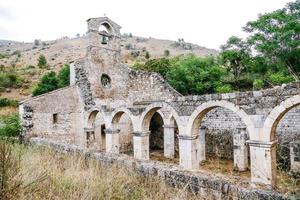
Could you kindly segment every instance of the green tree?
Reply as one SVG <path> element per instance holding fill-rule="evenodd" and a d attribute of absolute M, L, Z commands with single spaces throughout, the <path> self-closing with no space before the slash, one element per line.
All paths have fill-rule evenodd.
<path fill-rule="evenodd" d="M 150 53 L 147 51 L 146 50 L 145 57 L 147 59 L 151 58 L 150 57 Z"/>
<path fill-rule="evenodd" d="M 164 51 L 164 56 L 167 57 L 170 55 L 170 51 L 167 49 L 165 50 Z"/>
<path fill-rule="evenodd" d="M 59 88 L 69 86 L 70 84 L 70 66 L 67 64 L 65 64 L 61 69 L 58 74 L 57 76 L 58 80 L 58 84 Z"/>
<path fill-rule="evenodd" d="M 56 73 L 52 71 L 50 72 L 49 72 L 43 76 L 37 86 L 34 90 L 33 92 L 33 96 L 35 96 L 43 94 L 54 90 L 59 88 L 58 84 L 59 84 L 58 78 L 56 77 Z"/>
<path fill-rule="evenodd" d="M 221 46 L 222 50 L 220 54 L 220 58 L 221 64 L 223 64 L 229 71 L 233 73 L 234 77 L 235 78 L 239 78 L 241 75 L 245 70 L 250 58 L 249 51 L 246 46 L 242 39 L 235 36 L 231 36 L 233 37 L 230 37 L 225 45 Z"/>
<path fill-rule="evenodd" d="M 41 69 L 42 68 L 47 66 L 47 61 L 46 57 L 42 54 L 41 54 L 38 59 L 38 65 Z"/>
<path fill-rule="evenodd" d="M 171 62 L 169 59 L 165 58 L 162 58 L 158 59 L 153 59 L 149 60 L 144 64 L 136 63 L 134 66 L 135 70 L 136 69 L 142 70 L 155 72 L 160 73 L 164 78 L 166 75 L 166 74 L 169 70 Z"/>
<path fill-rule="evenodd" d="M 247 38 L 247 42 L 251 48 L 255 50 L 257 54 L 267 59 L 268 63 L 272 65 L 275 65 L 280 68 L 283 67 L 287 69 L 287 70 L 294 79 L 295 80 L 299 81 L 300 65 L 300 19 L 300 1 L 296 0 L 295 2 L 288 3 L 284 8 L 262 15 L 255 21 L 248 22 L 243 29 L 251 35 Z"/>
<path fill-rule="evenodd" d="M 170 70 L 167 72 L 166 76 L 167 80 L 176 90 L 185 95 L 192 94 L 197 94 L 214 93 L 217 86 L 221 85 L 222 78 L 226 76 L 226 71 L 217 65 L 214 58 L 212 57 L 203 58 L 197 57 L 193 55 L 186 56 L 180 57 L 175 60 L 171 64 Z"/>

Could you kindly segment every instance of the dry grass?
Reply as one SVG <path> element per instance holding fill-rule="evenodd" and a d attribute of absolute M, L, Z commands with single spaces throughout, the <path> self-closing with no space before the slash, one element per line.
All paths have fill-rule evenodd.
<path fill-rule="evenodd" d="M 131 171 L 116 166 L 110 167 L 104 167 L 93 160 L 87 160 L 76 154 L 61 154 L 47 148 L 35 147 L 25 147 L 21 145 L 13 145 L 13 155 L 20 158 L 19 169 L 17 174 L 11 182 L 17 181 L 22 183 L 28 189 L 19 188 L 18 195 L 13 199 L 70 199 L 74 200 L 79 199 L 200 199 L 181 189 L 171 188 L 166 185 L 163 181 L 153 177 L 142 177 Z"/>
<path fill-rule="evenodd" d="M 244 186 L 248 186 L 250 185 L 245 183 L 251 182 L 250 181 L 251 175 L 250 170 L 243 172 L 236 171 L 234 168 L 233 162 L 232 160 L 222 159 L 211 157 L 210 157 L 200 166 L 201 170 L 202 170 L 206 171 L 211 174 L 218 174 L 227 176 L 231 176 L 237 178 L 235 182 L 239 184 L 243 184 Z M 276 190 L 281 193 L 285 194 L 294 195 L 300 196 L 300 180 L 296 178 L 291 176 L 286 172 L 281 170 L 277 170 L 277 178 L 278 182 Z"/>
<path fill-rule="evenodd" d="M 215 158 L 216 157 L 208 157 L 206 161 L 205 162 L 201 164 L 200 168 L 203 170 L 210 171 L 214 173 L 215 174 L 220 174 L 232 176 L 239 176 L 240 180 L 249 180 L 251 175 L 249 170 L 244 172 L 240 172 L 234 169 L 234 164 L 232 160 Z"/>
<path fill-rule="evenodd" d="M 0 110 L 0 116 L 6 116 L 11 114 L 19 112 L 18 111 L 18 107 L 13 107 L 7 106 L 9 107 L 1 107 Z"/>
<path fill-rule="evenodd" d="M 168 158 L 164 157 L 164 153 L 163 150 L 154 150 L 156 151 L 151 151 L 150 154 L 150 159 L 153 160 L 167 163 L 174 164 L 179 164 L 179 159 L 178 155 L 175 155 L 175 158 Z"/>

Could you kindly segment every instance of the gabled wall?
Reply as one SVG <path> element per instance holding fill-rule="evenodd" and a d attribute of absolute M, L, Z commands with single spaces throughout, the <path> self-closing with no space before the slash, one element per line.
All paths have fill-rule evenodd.
<path fill-rule="evenodd" d="M 24 133 L 26 134 L 26 137 L 35 136 L 53 138 L 65 141 L 66 142 L 75 142 L 77 137 L 78 131 L 82 125 L 82 110 L 77 90 L 75 86 L 64 88 L 26 100 L 20 103 L 20 112 L 21 118 L 23 122 Z"/>

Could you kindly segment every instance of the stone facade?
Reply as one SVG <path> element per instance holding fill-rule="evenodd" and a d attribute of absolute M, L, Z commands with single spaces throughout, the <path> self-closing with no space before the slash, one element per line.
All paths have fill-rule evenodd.
<path fill-rule="evenodd" d="M 209 150 L 204 141 L 209 141 L 210 135 L 216 127 L 222 130 L 227 130 L 229 135 L 243 128 L 244 137 L 233 137 L 231 154 L 235 160 L 235 167 L 242 171 L 250 167 L 252 182 L 274 185 L 276 184 L 276 128 L 279 124 L 280 130 L 285 133 L 289 127 L 285 123 L 290 124 L 292 130 L 299 125 L 299 115 L 297 108 L 300 104 L 300 83 L 295 83 L 261 91 L 193 96 L 183 96 L 173 89 L 159 74 L 133 70 L 120 62 L 120 26 L 106 17 L 89 19 L 87 36 L 89 40 L 86 57 L 78 60 L 71 64 L 70 82 L 71 86 L 20 102 L 20 114 L 23 124 L 25 138 L 36 136 L 78 145 L 91 150 L 117 154 L 122 153 L 125 145 L 131 146 L 134 158 L 141 160 L 149 160 L 150 156 L 149 150 L 151 134 L 150 128 L 151 120 L 156 113 L 160 115 L 163 122 L 164 142 L 164 156 L 170 158 L 175 156 L 175 143 L 179 142 L 179 165 L 188 170 L 197 170 L 205 157 L 205 152 Z M 249 155 L 251 164 L 247 167 L 248 148 L 250 148 Z M 289 110 L 291 114 L 286 115 L 286 121 L 281 120 Z M 201 131 L 200 126 L 207 126 Z M 239 151 L 234 153 L 234 148 Z M 178 132 L 178 138 L 174 135 Z"/>

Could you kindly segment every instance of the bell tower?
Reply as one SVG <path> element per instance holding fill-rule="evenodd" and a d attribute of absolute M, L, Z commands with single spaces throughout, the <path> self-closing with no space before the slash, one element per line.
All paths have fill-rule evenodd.
<path fill-rule="evenodd" d="M 99 99 L 103 99 L 112 98 L 118 95 L 124 91 L 124 77 L 122 76 L 124 73 L 124 67 L 121 67 L 121 36 L 120 32 L 121 26 L 120 26 L 107 17 L 100 17 L 98 18 L 91 18 L 87 20 L 88 29 L 87 34 L 88 43 L 86 60 L 83 66 L 85 72 L 87 76 L 88 81 L 90 84 L 91 92 L 94 98 Z"/>
<path fill-rule="evenodd" d="M 120 54 L 121 47 L 120 46 L 121 40 L 121 36 L 120 32 L 121 26 L 111 20 L 107 17 L 101 17 L 97 18 L 91 18 L 87 20 L 88 29 L 87 34 L 88 42 L 88 46 L 87 53 L 89 57 L 93 50 L 99 51 L 100 49 L 104 49 L 105 51 L 109 51 L 114 54 Z M 120 56 L 114 55 L 118 57 Z"/>

